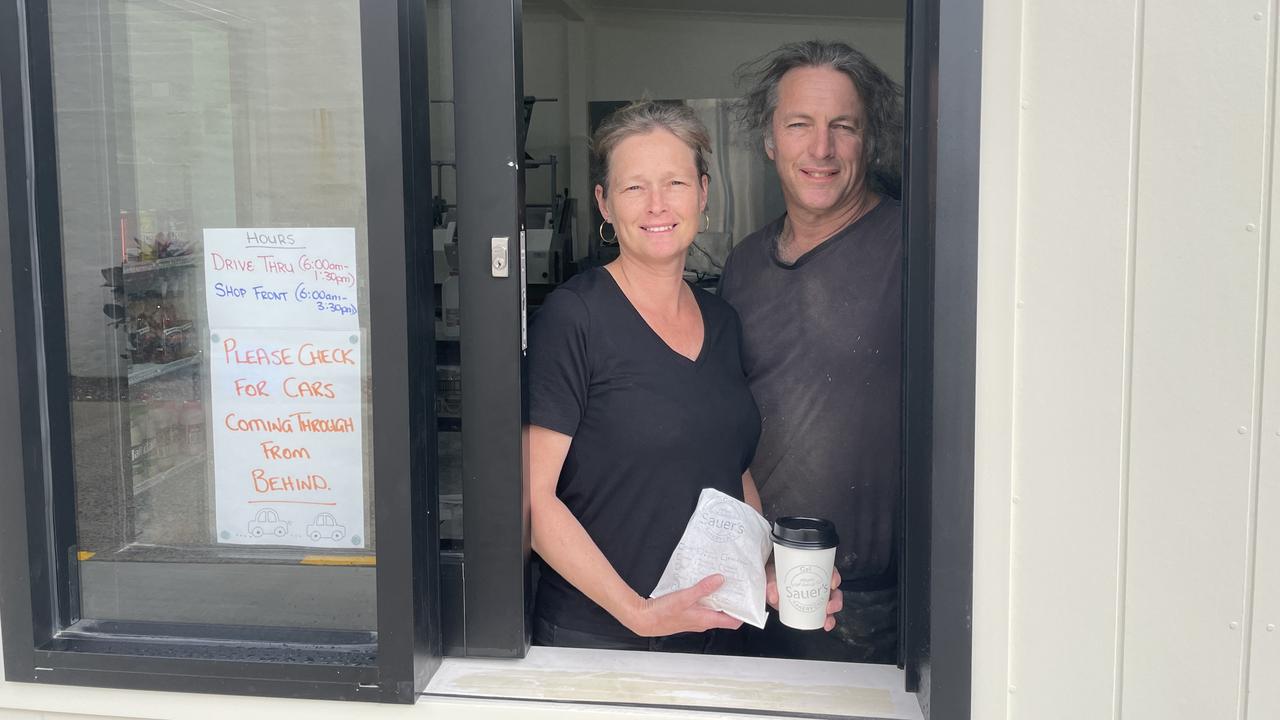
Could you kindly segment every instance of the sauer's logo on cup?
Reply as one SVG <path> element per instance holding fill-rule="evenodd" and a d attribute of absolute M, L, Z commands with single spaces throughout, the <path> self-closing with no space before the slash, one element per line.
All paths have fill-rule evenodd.
<path fill-rule="evenodd" d="M 810 565 L 801 565 L 793 568 L 786 575 L 784 586 L 785 598 L 795 609 L 805 613 L 811 613 L 825 607 L 829 596 L 829 577 L 824 576 L 820 568 Z"/>
<path fill-rule="evenodd" d="M 745 526 L 738 507 L 735 502 L 718 499 L 709 503 L 702 512 L 700 527 L 711 539 L 717 542 L 724 542 L 736 539 L 745 533 Z"/>

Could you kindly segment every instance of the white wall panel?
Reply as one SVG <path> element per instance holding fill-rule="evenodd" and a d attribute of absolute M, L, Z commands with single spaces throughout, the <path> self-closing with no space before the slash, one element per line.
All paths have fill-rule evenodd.
<path fill-rule="evenodd" d="M 1085 0 L 1079 3 L 991 1 L 983 54 L 1002 63 L 984 68 L 983 209 L 999 213 L 1012 195 L 1018 213 L 1016 251 L 1007 249 L 1005 217 L 983 219 L 983 251 L 1016 254 L 1016 315 L 1012 348 L 1001 332 L 979 333 L 979 370 L 978 447 L 998 449 L 1001 437 L 1012 437 L 1011 499 L 1000 498 L 996 481 L 979 475 L 977 518 L 990 527 L 1011 517 L 1009 574 L 975 573 L 975 621 L 990 617 L 1008 592 L 1008 633 L 975 631 L 975 667 L 1000 674 L 994 659 L 1009 657 L 1004 682 L 974 677 L 975 709 L 991 710 L 980 718 L 1269 719 L 1280 718 L 1280 253 L 1266 253 L 1279 232 L 1280 174 L 1270 149 L 1280 134 L 1274 119 L 1276 24 L 1268 4 Z M 1014 82 L 1022 95 L 1021 129 L 1004 140 L 986 131 L 989 118 L 1004 127 L 1008 91 Z M 1007 287 L 1000 258 L 985 259 L 979 297 L 998 299 Z M 1011 364 L 1014 368 L 1013 417 L 1000 427 L 1008 391 L 982 379 Z M 1001 165 L 1010 146 L 1018 150 L 1016 187 L 987 165 Z M 998 527 L 977 528 L 975 552 L 997 553 Z M 1017 73 L 1007 67 L 1014 46 L 1020 50 Z M 979 470 L 1001 466 L 979 452 Z M 1000 318 L 993 307 L 980 317 Z"/>
<path fill-rule="evenodd" d="M 1260 233 L 1245 229 L 1260 222 L 1264 168 L 1268 24 L 1253 17 L 1264 4 L 1187 2 L 1146 2 L 1141 83 L 1130 473 L 1122 709 L 1124 720 L 1237 718 L 1241 682 L 1252 460 Z"/>
<path fill-rule="evenodd" d="M 1254 591 L 1252 597 L 1251 651 L 1249 657 L 1249 677 L 1246 720 L 1272 720 L 1280 717 L 1280 239 L 1280 222 L 1276 215 L 1280 207 L 1280 167 L 1273 162 L 1271 173 L 1269 220 L 1266 225 L 1269 250 L 1265 312 L 1265 356 L 1259 446 L 1256 528 L 1254 544 Z M 1272 93 L 1271 143 L 1273 149 L 1280 138 L 1280 123 L 1276 122 L 1274 102 L 1278 86 L 1273 64 L 1270 85 Z M 1273 24 L 1272 53 L 1278 51 Z"/>
<path fill-rule="evenodd" d="M 1267 334 L 1268 342 L 1266 371 L 1267 389 L 1262 426 L 1263 432 L 1259 471 L 1256 549 L 1247 710 L 1246 720 L 1273 720 L 1280 717 L 1280 284 L 1276 279 L 1280 274 L 1280 254 L 1273 251 L 1278 246 L 1272 235 L 1271 285 Z"/>
<path fill-rule="evenodd" d="M 1014 386 L 1015 296 L 1019 157 L 1021 0 L 985 0 L 984 36 L 1006 37 L 1006 41 L 984 44 L 980 149 L 980 187 L 990 190 L 979 194 L 979 233 L 978 274 L 989 281 L 978 285 L 975 396 L 990 400 L 975 406 L 974 535 L 973 580 L 973 634 L 984 642 L 974 644 L 972 675 L 972 718 L 1007 718 L 1008 712 L 1007 676 L 1010 663 L 1010 614 L 1011 520 L 1009 507 L 1012 491 Z"/>
<path fill-rule="evenodd" d="M 1011 684 L 1010 717 L 1043 720 L 1111 717 L 1116 676 L 1118 563 L 1122 550 L 1121 500 L 1123 493 L 1127 323 L 1134 80 L 1135 2 L 1105 3 L 1027 3 L 1024 10 L 1020 211 L 1018 257 L 1014 495 Z"/>

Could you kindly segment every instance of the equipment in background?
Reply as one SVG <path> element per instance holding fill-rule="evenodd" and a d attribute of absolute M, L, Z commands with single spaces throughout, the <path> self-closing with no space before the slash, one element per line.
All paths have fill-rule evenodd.
<path fill-rule="evenodd" d="M 571 276 L 574 267 L 573 246 L 577 201 L 569 196 L 568 187 L 556 193 L 559 161 L 554 153 L 540 159 L 523 152 L 522 172 L 533 170 L 549 172 L 550 197 L 547 202 L 527 203 L 525 209 L 525 280 L 529 287 L 530 305 L 537 305 L 547 292 Z M 456 169 L 456 163 L 449 159 L 431 162 L 434 172 L 434 195 L 432 201 L 434 270 L 433 282 L 437 295 L 436 339 L 455 342 L 460 336 L 458 241 L 456 206 L 443 196 L 445 168 Z M 556 102 L 556 98 L 540 98 L 528 96 L 523 99 L 524 109 L 520 131 L 521 148 L 525 146 L 534 105 L 540 102 Z"/>
<path fill-rule="evenodd" d="M 576 200 L 567 197 L 567 187 L 563 193 L 554 194 L 550 206 L 532 205 L 526 207 L 526 276 L 528 285 L 543 285 L 554 286 L 563 282 L 571 273 L 573 230 L 576 211 Z"/>
<path fill-rule="evenodd" d="M 446 226 L 433 228 L 434 284 L 441 288 L 439 307 L 440 313 L 436 320 L 436 338 L 441 339 L 457 339 L 460 334 L 458 251 L 456 221 L 449 221 Z"/>
<path fill-rule="evenodd" d="M 434 283 L 440 285 L 451 275 L 458 275 L 458 253 L 456 221 L 450 220 L 445 226 L 433 228 L 434 274 Z"/>
<path fill-rule="evenodd" d="M 546 169 L 550 174 L 548 186 L 552 190 L 548 203 L 526 203 L 525 219 L 526 237 L 526 281 L 528 285 L 556 286 L 568 278 L 573 257 L 573 235 L 576 200 L 570 198 L 568 188 L 556 193 L 558 178 L 558 159 L 553 153 L 545 158 L 536 158 L 524 152 L 523 171 Z M 558 98 L 540 98 L 526 95 L 523 99 L 524 112 L 520 132 L 520 148 L 526 147 L 528 133 L 535 104 L 541 102 L 558 102 Z M 542 293 L 535 293 L 535 299 Z"/>

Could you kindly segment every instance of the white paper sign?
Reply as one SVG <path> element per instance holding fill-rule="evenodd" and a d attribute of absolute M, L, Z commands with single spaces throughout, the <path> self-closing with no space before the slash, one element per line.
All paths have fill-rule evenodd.
<path fill-rule="evenodd" d="M 293 228 L 243 229 L 205 229 L 204 234 L 206 297 L 210 328 L 274 327 L 285 328 L 358 329 L 356 287 L 355 228 Z"/>
<path fill-rule="evenodd" d="M 223 543 L 360 549 L 366 546 L 364 509 L 362 339 L 356 307 L 354 229 L 348 228 L 257 229 L 205 230 L 205 270 L 210 333 L 211 412 L 217 539 Z"/>

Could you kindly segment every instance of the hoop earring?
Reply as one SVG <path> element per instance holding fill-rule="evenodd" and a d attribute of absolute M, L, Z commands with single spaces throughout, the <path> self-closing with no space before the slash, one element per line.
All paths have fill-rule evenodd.
<path fill-rule="evenodd" d="M 710 224 L 710 220 L 709 215 L 706 211 L 703 211 L 702 216 L 705 222 L 703 227 L 699 231 L 699 233 L 705 233 L 709 231 Z"/>
<path fill-rule="evenodd" d="M 603 244 L 608 245 L 617 245 L 617 240 L 616 229 L 613 237 L 607 239 L 603 234 L 603 227 L 607 224 L 611 224 L 607 221 L 603 221 L 598 228 L 598 234 Z"/>

